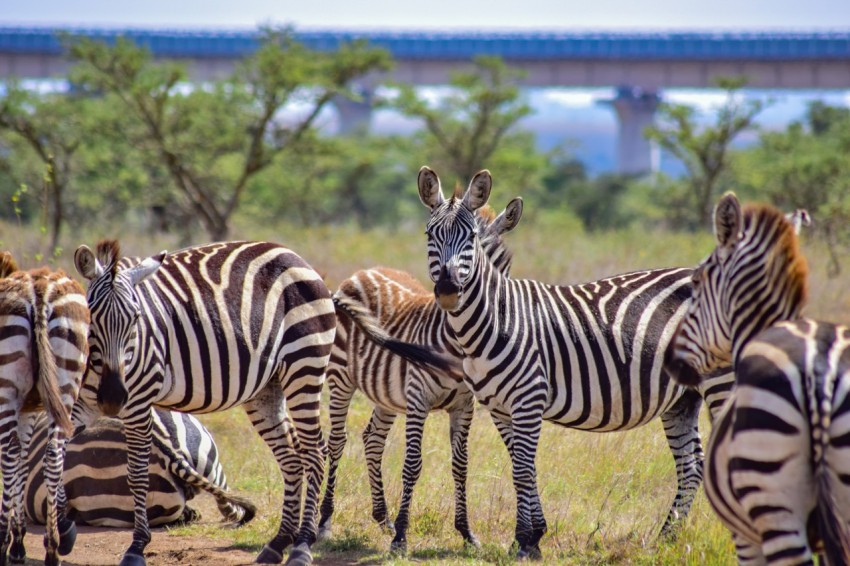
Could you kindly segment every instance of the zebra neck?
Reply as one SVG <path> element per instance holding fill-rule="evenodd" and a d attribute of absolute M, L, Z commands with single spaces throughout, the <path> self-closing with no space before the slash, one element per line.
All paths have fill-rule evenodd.
<path fill-rule="evenodd" d="M 484 254 L 479 253 L 474 267 L 468 281 L 463 288 L 458 306 L 455 310 L 448 313 L 449 324 L 462 349 L 467 353 L 475 347 L 475 340 L 479 333 L 478 328 L 487 327 L 497 332 L 502 323 L 502 306 L 505 302 L 504 298 L 509 286 L 510 280 L 494 267 Z"/>

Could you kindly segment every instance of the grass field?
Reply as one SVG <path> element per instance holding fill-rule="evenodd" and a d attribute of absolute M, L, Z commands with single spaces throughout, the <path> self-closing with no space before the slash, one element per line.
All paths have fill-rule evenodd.
<path fill-rule="evenodd" d="M 573 564 L 734 564 L 733 546 L 700 491 L 690 516 L 675 541 L 659 541 L 656 537 L 676 490 L 673 463 L 659 421 L 627 433 L 593 434 L 544 425 L 538 456 L 538 479 L 549 531 L 540 544 L 546 561 Z M 358 394 L 349 418 L 349 440 L 339 473 L 333 538 L 315 546 L 317 557 L 335 557 L 353 562 L 470 564 L 511 562 L 515 503 L 507 454 L 487 415 L 478 409 L 470 437 L 469 509 L 474 532 L 482 542 L 482 549 L 466 549 L 453 528 L 453 491 L 449 459 L 447 415 L 435 414 L 428 420 L 423 446 L 424 472 L 415 492 L 406 559 L 387 554 L 391 537 L 371 521 L 369 489 L 360 435 L 367 421 L 371 406 Z M 587 235 L 552 218 L 529 218 L 507 240 L 515 255 L 513 276 L 569 285 L 633 269 L 696 264 L 714 246 L 710 233 L 691 235 L 626 231 Z M 300 229 L 281 227 L 239 228 L 234 236 L 279 241 L 299 251 L 325 277 L 331 289 L 355 270 L 382 264 L 406 270 L 426 282 L 424 237 L 420 225 L 402 229 L 364 231 L 351 227 Z M 206 525 L 174 529 L 174 534 L 209 534 L 255 552 L 277 529 L 283 484 L 271 454 L 252 430 L 240 409 L 202 417 L 217 439 L 232 488 L 257 502 L 260 514 L 253 523 L 237 531 Z M 850 321 L 849 275 L 827 279 L 825 250 L 815 242 L 803 241 L 811 270 L 811 299 L 806 315 L 833 321 Z M 388 442 L 384 474 L 391 514 L 395 513 L 400 495 L 403 451 L 403 419 L 399 419 Z M 41 237 L 38 232 L 7 223 L 0 226 L 0 241 L 28 266 L 38 263 L 35 256 Z M 123 235 L 126 253 L 147 255 L 176 245 L 167 237 Z M 73 249 L 81 242 L 93 247 L 96 237 L 115 235 L 107 232 L 65 238 L 67 247 L 54 262 L 72 272 Z M 702 424 L 703 438 L 707 438 L 709 427 L 704 415 Z"/>

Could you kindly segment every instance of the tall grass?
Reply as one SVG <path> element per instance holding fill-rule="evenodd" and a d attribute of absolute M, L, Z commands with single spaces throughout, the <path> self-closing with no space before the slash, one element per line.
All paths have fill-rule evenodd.
<path fill-rule="evenodd" d="M 546 560 L 572 564 L 726 564 L 735 562 L 732 543 L 700 492 L 690 516 L 675 540 L 659 541 L 657 535 L 676 491 L 673 462 L 659 421 L 637 430 L 621 433 L 597 434 L 564 429 L 548 424 L 544 426 L 537 461 L 540 492 L 550 531 L 540 544 Z M 453 529 L 453 496 L 447 416 L 441 413 L 428 418 L 423 445 L 424 471 L 414 494 L 407 558 L 387 554 L 391 537 L 371 521 L 368 481 L 360 436 L 372 409 L 360 394 L 355 397 L 349 420 L 349 441 L 339 470 L 333 538 L 316 546 L 318 558 L 398 564 L 427 561 L 448 564 L 511 563 L 515 503 L 508 456 L 485 411 L 477 410 L 470 439 L 469 506 L 473 530 L 484 544 L 480 550 L 466 549 Z M 530 218 L 506 239 L 515 256 L 512 276 L 565 284 L 582 282 L 635 269 L 696 264 L 714 246 L 711 234 L 677 234 L 631 230 L 586 235 L 568 218 L 542 215 Z M 290 226 L 253 226 L 245 222 L 235 230 L 235 237 L 277 240 L 300 252 L 325 278 L 331 288 L 358 269 L 382 264 L 405 270 L 426 281 L 424 234 L 420 226 L 363 231 L 354 227 L 297 228 Z M 173 534 L 209 534 L 256 552 L 274 533 L 278 524 L 282 494 L 281 477 L 269 451 L 251 428 L 241 409 L 201 417 L 216 437 L 232 487 L 253 499 L 260 509 L 256 521 L 237 531 L 207 524 L 178 528 Z M 811 270 L 811 296 L 807 315 L 833 321 L 850 321 L 850 298 L 847 272 L 832 280 L 826 277 L 827 254 L 820 244 L 803 239 Z M 400 498 L 403 451 L 403 418 L 399 420 L 388 440 L 383 476 L 392 513 Z M 0 240 L 27 268 L 41 262 L 36 259 L 39 231 L 11 224 L 0 224 Z M 174 237 L 120 232 L 125 253 L 143 255 L 178 247 Z M 119 235 L 117 230 L 99 233 L 96 227 L 65 237 L 62 253 L 50 261 L 73 274 L 73 251 L 81 242 L 93 246 L 97 238 Z M 217 516 L 211 501 L 200 501 L 207 518 Z M 705 438 L 709 429 L 705 416 L 700 427 Z"/>

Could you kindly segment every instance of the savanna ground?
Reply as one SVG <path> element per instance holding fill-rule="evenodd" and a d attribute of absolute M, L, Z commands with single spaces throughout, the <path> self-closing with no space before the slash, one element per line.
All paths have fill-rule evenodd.
<path fill-rule="evenodd" d="M 541 544 L 545 563 L 588 564 L 734 564 L 733 545 L 700 491 L 689 517 L 675 540 L 659 541 L 657 535 L 676 490 L 673 462 L 659 422 L 625 433 L 593 434 L 544 425 L 537 461 L 539 486 L 549 529 Z M 515 502 L 507 453 L 485 411 L 477 410 L 471 433 L 468 488 L 471 523 L 483 546 L 479 549 L 465 548 L 453 528 L 453 490 L 446 414 L 435 413 L 428 419 L 423 446 L 424 471 L 415 491 L 406 558 L 388 554 L 391 537 L 373 523 L 361 434 L 372 409 L 362 396 L 356 396 L 349 419 L 349 441 L 340 467 L 333 538 L 313 546 L 317 564 L 480 564 L 511 563 Z M 259 508 L 257 519 L 241 529 L 221 528 L 212 498 L 201 496 L 191 503 L 204 515 L 200 523 L 155 533 L 148 554 L 148 564 L 248 564 L 277 528 L 282 497 L 282 481 L 271 454 L 251 428 L 242 410 L 200 417 L 217 439 L 232 490 L 251 498 Z M 624 231 L 588 235 L 555 217 L 527 217 L 507 241 L 515 255 L 513 276 L 566 284 L 582 282 L 633 269 L 696 264 L 714 246 L 710 232 L 694 235 Z M 362 230 L 352 227 L 302 229 L 252 227 L 235 230 L 235 236 L 278 241 L 298 250 L 326 279 L 331 288 L 358 269 L 383 264 L 410 271 L 426 282 L 423 229 L 426 212 L 421 210 L 421 222 L 393 230 Z M 804 238 L 804 248 L 811 266 L 811 297 L 807 315 L 837 322 L 850 321 L 850 278 L 845 271 L 837 278 L 826 278 L 827 254 L 822 245 Z M 66 564 L 115 564 L 131 539 L 130 531 L 97 530 L 82 533 Z M 92 247 L 98 237 L 121 234 L 127 255 L 144 255 L 178 247 L 170 238 L 133 235 L 116 230 L 65 237 L 66 249 L 54 262 L 72 273 L 73 249 L 82 242 Z M 395 513 L 400 496 L 403 453 L 403 419 L 398 419 L 388 441 L 383 473 L 391 516 Z M 36 251 L 42 236 L 36 231 L 9 224 L 0 225 L 1 246 L 12 250 L 26 267 L 37 265 Z M 32 557 L 43 557 L 40 537 L 34 529 L 26 544 Z M 701 429 L 705 440 L 710 427 L 704 414 Z"/>

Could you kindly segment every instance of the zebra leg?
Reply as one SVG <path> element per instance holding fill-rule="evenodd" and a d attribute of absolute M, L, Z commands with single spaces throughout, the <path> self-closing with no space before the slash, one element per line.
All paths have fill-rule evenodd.
<path fill-rule="evenodd" d="M 0 439 L 0 445 L 3 449 L 0 453 L 0 466 L 2 470 L 3 492 L 0 507 L 0 565 L 5 566 L 10 540 L 9 524 L 17 495 L 15 491 L 18 484 L 19 469 L 24 465 L 21 459 L 21 445 L 17 423 L 11 419 L 4 424 Z M 25 556 L 25 551 L 21 545 L 21 555 L 9 557 L 15 563 L 22 563 Z"/>
<path fill-rule="evenodd" d="M 11 527 L 11 542 L 9 550 L 9 561 L 14 564 L 24 564 L 26 557 L 26 552 L 24 544 L 24 538 L 26 534 L 26 519 L 24 504 L 28 456 L 34 429 L 34 424 L 38 413 L 25 413 L 20 415 L 18 427 L 18 436 L 20 443 L 20 463 L 14 477 L 15 486 L 13 492 Z"/>
<path fill-rule="evenodd" d="M 373 411 L 369 422 L 362 435 L 372 498 L 372 517 L 379 525 L 389 531 L 395 530 L 394 524 L 389 520 L 383 483 L 381 465 L 387 437 L 396 417 L 395 413 L 388 412 L 376 406 Z"/>
<path fill-rule="evenodd" d="M 661 537 L 671 536 L 687 515 L 703 477 L 703 467 L 704 457 L 698 427 L 699 412 L 702 404 L 702 398 L 698 392 L 687 388 L 682 396 L 661 418 L 669 446 L 674 458 L 677 477 L 677 492 L 670 510 L 661 530 Z"/>
<path fill-rule="evenodd" d="M 512 433 L 511 449 L 512 471 L 514 485 L 517 496 L 517 521 L 515 529 L 515 536 L 518 546 L 517 559 L 529 558 L 536 559 L 541 558 L 539 546 L 539 542 L 547 529 L 537 488 L 535 459 L 541 430 L 545 395 L 534 395 L 534 391 L 527 391 L 522 397 L 522 403 L 513 410 L 511 423 Z"/>
<path fill-rule="evenodd" d="M 330 538 L 332 531 L 332 526 L 331 522 L 334 509 L 334 499 L 338 466 L 344 450 L 347 439 L 346 424 L 349 407 L 355 390 L 353 384 L 335 375 L 328 380 L 330 392 L 330 400 L 329 407 L 331 428 L 328 441 L 328 464 L 327 481 L 324 496 L 321 504 L 318 536 L 319 540 Z"/>
<path fill-rule="evenodd" d="M 152 423 L 150 407 L 144 407 L 134 411 L 135 419 L 124 419 L 124 427 L 127 444 L 127 457 L 128 481 L 134 504 L 134 522 L 133 541 L 123 555 L 119 566 L 145 566 L 144 550 L 151 540 L 151 536 L 147 516 L 147 495 L 149 487 L 149 466 L 152 441 Z M 126 406 L 122 412 L 128 411 Z"/>
<path fill-rule="evenodd" d="M 326 360 L 319 373 L 312 373 L 302 369 L 292 375 L 283 389 L 287 404 L 291 411 L 291 420 L 297 442 L 296 446 L 305 480 L 304 502 L 300 528 L 294 546 L 287 561 L 287 565 L 300 566 L 312 563 L 310 547 L 317 539 L 317 529 L 318 507 L 321 484 L 324 478 L 325 452 L 325 444 L 320 422 L 321 406 L 321 393 L 325 378 Z M 330 354 L 330 344 L 326 352 Z"/>
<path fill-rule="evenodd" d="M 403 488 L 401 500 L 395 523 L 395 536 L 391 544 L 390 552 L 405 553 L 407 548 L 406 534 L 409 523 L 409 510 L 415 485 L 421 475 L 422 461 L 421 446 L 425 420 L 428 415 L 430 406 L 425 406 L 422 390 L 415 387 L 409 387 L 407 393 L 407 401 L 405 434 L 406 438 L 405 447 L 405 458 L 403 468 Z"/>
<path fill-rule="evenodd" d="M 44 457 L 44 473 L 47 496 L 46 501 L 47 515 L 46 520 L 44 542 L 46 551 L 45 564 L 54 565 L 59 565 L 59 549 L 60 539 L 57 506 L 57 498 L 58 486 L 61 485 L 64 465 L 64 455 L 63 451 L 64 439 L 59 433 L 54 423 L 50 422 L 48 426 L 48 434 Z"/>
<path fill-rule="evenodd" d="M 471 531 L 468 518 L 466 485 L 468 464 L 468 438 L 474 412 L 474 403 L 471 397 L 469 402 L 453 410 L 450 414 L 450 437 L 452 453 L 452 473 L 455 484 L 455 528 L 462 536 L 465 542 L 475 547 L 480 547 L 480 542 Z"/>
<path fill-rule="evenodd" d="M 291 422 L 287 414 L 285 399 L 278 383 L 273 382 L 256 397 L 244 405 L 246 411 L 253 426 L 271 450 L 283 476 L 284 484 L 284 497 L 279 528 L 274 538 L 264 546 L 254 562 L 258 563 L 275 564 L 282 562 L 285 550 L 294 543 L 297 533 L 303 471 L 300 459 L 295 449 Z"/>

